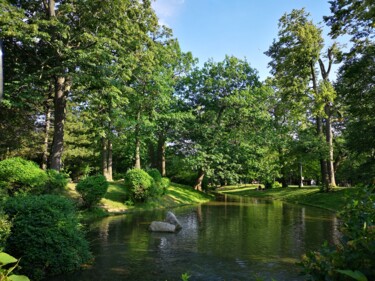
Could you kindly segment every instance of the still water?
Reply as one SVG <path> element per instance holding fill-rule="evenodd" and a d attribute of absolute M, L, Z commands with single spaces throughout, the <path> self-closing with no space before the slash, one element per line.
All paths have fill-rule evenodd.
<path fill-rule="evenodd" d="M 95 257 L 95 262 L 91 268 L 71 274 L 51 279 L 57 281 L 101 281 L 134 280 L 149 281 L 166 280 L 170 281 L 179 280 L 182 273 L 189 273 L 190 281 L 199 280 L 209 281 L 218 280 L 256 280 L 257 276 L 265 280 L 304 280 L 298 275 L 300 268 L 295 264 L 306 251 L 318 248 L 326 240 L 333 243 L 336 235 L 336 218 L 334 214 L 321 209 L 273 201 L 231 196 L 223 196 L 217 200 L 203 205 L 177 208 L 173 211 L 184 228 L 176 234 L 162 233 L 149 233 L 148 227 L 152 220 L 164 220 L 166 211 L 158 211 L 138 213 L 106 218 L 90 225 L 89 237 Z"/>

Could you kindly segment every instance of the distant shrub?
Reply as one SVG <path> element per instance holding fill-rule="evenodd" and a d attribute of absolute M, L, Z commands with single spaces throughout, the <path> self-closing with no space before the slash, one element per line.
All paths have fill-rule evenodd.
<path fill-rule="evenodd" d="M 0 189 L 4 189 L 7 190 L 8 194 L 12 196 L 18 193 L 25 193 L 29 192 L 37 194 L 43 192 L 46 183 L 48 179 L 47 173 L 38 167 L 36 163 L 17 157 L 11 158 L 0 161 Z"/>
<path fill-rule="evenodd" d="M 85 207 L 90 208 L 98 204 L 102 198 L 103 198 L 107 191 L 108 187 L 108 183 L 105 177 L 101 175 L 96 175 L 98 176 L 91 176 L 84 179 L 79 182 L 76 187 L 77 192 L 81 195 L 83 202 Z"/>
<path fill-rule="evenodd" d="M 88 243 L 85 239 L 77 218 L 73 202 L 66 198 L 55 195 L 42 195 L 40 196 L 19 196 L 11 198 L 5 204 L 4 210 L 12 222 L 11 234 L 7 240 L 6 245 L 6 251 L 13 256 L 22 257 L 20 262 L 21 272 L 25 273 L 30 276 L 32 280 L 40 280 L 48 276 L 62 274 L 76 269 L 86 262 L 91 258 Z"/>
<path fill-rule="evenodd" d="M 59 193 L 64 190 L 67 186 L 69 182 L 69 177 L 67 174 L 53 170 L 47 170 L 47 173 L 48 179 L 46 183 L 46 193 Z"/>
<path fill-rule="evenodd" d="M 166 192 L 167 187 L 169 187 L 170 181 L 168 178 L 162 177 L 158 169 L 151 169 L 146 172 L 154 179 L 154 182 L 150 190 L 150 196 L 154 197 L 158 197 L 164 195 Z"/>
<path fill-rule="evenodd" d="M 148 173 L 141 169 L 131 169 L 126 173 L 125 178 L 125 185 L 128 189 L 129 188 L 131 200 L 134 202 L 143 202 L 149 197 L 150 193 L 150 188 L 151 190 L 154 183 L 153 179 Z"/>
<path fill-rule="evenodd" d="M 274 181 L 272 187 L 273 188 L 281 188 L 282 186 L 283 185 L 279 182 L 277 181 Z"/>
<path fill-rule="evenodd" d="M 375 187 L 361 189 L 357 195 L 351 199 L 343 211 L 339 213 L 340 224 L 339 229 L 341 233 L 338 245 L 330 246 L 326 243 L 319 251 L 310 252 L 306 254 L 300 264 L 303 268 L 303 273 L 309 276 L 309 280 L 349 280 L 345 275 L 359 278 L 355 280 L 375 280 L 375 218 Z"/>

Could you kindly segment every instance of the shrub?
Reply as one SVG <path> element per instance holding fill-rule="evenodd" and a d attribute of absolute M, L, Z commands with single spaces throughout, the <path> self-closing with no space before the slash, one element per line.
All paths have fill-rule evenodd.
<path fill-rule="evenodd" d="M 154 182 L 153 178 L 147 173 L 144 171 L 140 169 L 131 169 L 126 173 L 125 178 L 125 185 L 128 189 L 129 187 L 130 195 L 132 201 L 137 202 L 142 202 L 146 200 L 149 196 L 150 194 L 150 189 L 151 189 Z"/>
<path fill-rule="evenodd" d="M 162 177 L 158 169 L 152 168 L 154 169 L 151 169 L 147 170 L 147 173 L 153 178 L 155 182 L 161 182 L 162 178 Z"/>
<path fill-rule="evenodd" d="M 91 176 L 84 179 L 79 182 L 76 187 L 77 192 L 81 195 L 83 202 L 83 203 L 85 207 L 90 208 L 98 204 L 102 198 L 103 198 L 107 191 L 108 187 L 108 182 L 107 182 L 105 177 L 101 175 L 96 175 L 98 176 Z"/>
<path fill-rule="evenodd" d="M 352 198 L 345 208 L 339 215 L 340 221 L 340 225 L 339 229 L 342 235 L 340 237 L 340 243 L 332 247 L 326 244 L 318 251 L 314 252 L 310 252 L 304 256 L 301 265 L 306 275 L 309 275 L 310 280 L 346 280 L 344 275 L 357 274 L 366 276 L 368 280 L 375 280 L 375 210 L 374 206 L 375 202 L 375 190 L 373 186 L 372 188 L 363 188 L 355 198 Z"/>
<path fill-rule="evenodd" d="M 47 170 L 47 173 L 48 179 L 46 183 L 46 192 L 49 193 L 59 193 L 63 191 L 67 186 L 69 182 L 69 177 L 67 174 L 60 172 L 60 173 L 55 170 Z"/>
<path fill-rule="evenodd" d="M 77 219 L 76 212 L 72 201 L 66 198 L 55 195 L 42 195 L 40 196 L 19 196 L 11 198 L 6 202 L 4 210 L 12 221 L 12 225 L 11 234 L 7 240 L 6 247 L 6 251 L 13 256 L 22 257 L 20 264 L 22 268 L 21 272 L 26 273 L 33 280 L 39 280 L 48 276 L 62 274 L 76 269 L 91 258 L 88 245 Z"/>
<path fill-rule="evenodd" d="M 11 228 L 12 223 L 8 220 L 8 216 L 4 214 L 2 210 L 0 210 L 0 252 L 4 249 L 6 242 L 6 241 L 10 234 Z"/>
<path fill-rule="evenodd" d="M 170 183 L 169 179 L 161 176 L 159 170 L 155 169 L 151 169 L 146 172 L 153 178 L 154 182 L 151 188 L 150 189 L 149 196 L 156 197 L 158 197 L 164 195 L 166 192 L 166 190 Z"/>
<path fill-rule="evenodd" d="M 9 195 L 14 195 L 17 193 L 22 193 L 30 192 L 38 194 L 42 192 L 46 183 L 48 179 L 47 173 L 38 167 L 36 163 L 17 157 L 11 158 L 0 161 L 0 189 L 6 189 Z"/>

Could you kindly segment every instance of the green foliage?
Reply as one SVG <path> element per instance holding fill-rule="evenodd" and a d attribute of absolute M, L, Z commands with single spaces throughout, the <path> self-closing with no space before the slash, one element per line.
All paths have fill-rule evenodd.
<path fill-rule="evenodd" d="M 5 247 L 6 241 L 10 234 L 12 225 L 10 221 L 8 220 L 8 216 L 4 214 L 2 210 L 0 210 L 0 250 L 1 252 L 4 248 Z"/>
<path fill-rule="evenodd" d="M 159 197 L 165 194 L 170 184 L 170 180 L 168 178 L 164 177 L 162 177 L 158 169 L 151 169 L 146 172 L 153 178 L 154 181 L 152 186 L 150 189 L 150 193 L 149 195 L 153 197 Z"/>
<path fill-rule="evenodd" d="M 18 267 L 19 260 L 18 260 L 6 253 L 2 252 L 0 252 L 0 280 L 3 281 L 29 281 L 31 280 L 27 277 L 23 275 L 17 275 L 11 273 Z"/>
<path fill-rule="evenodd" d="M 130 192 L 130 196 L 133 201 L 136 202 L 143 202 L 148 198 L 150 194 L 150 190 L 152 187 L 154 183 L 153 179 L 148 173 L 141 169 L 132 169 L 128 171 L 127 172 L 125 176 L 125 186 L 129 188 Z"/>
<path fill-rule="evenodd" d="M 78 221 L 75 208 L 72 201 L 65 198 L 54 195 L 43 195 L 39 196 L 20 196 L 9 199 L 6 203 L 4 208 L 6 213 L 12 221 L 11 235 L 8 239 L 6 245 L 6 251 L 13 255 L 22 257 L 20 264 L 22 268 L 21 272 L 24 272 L 34 280 L 39 280 L 45 277 L 65 273 L 77 269 L 91 258 L 89 251 L 89 247 Z"/>
<path fill-rule="evenodd" d="M 147 170 L 147 173 L 153 178 L 155 182 L 161 182 L 162 178 L 162 177 L 158 169 L 152 168 L 154 169 L 151 169 Z"/>
<path fill-rule="evenodd" d="M 361 278 L 362 274 L 370 280 L 375 280 L 375 262 L 374 258 L 375 254 L 375 210 L 374 206 L 375 202 L 375 187 L 362 188 L 358 194 L 353 198 L 350 201 L 344 209 L 339 215 L 341 223 L 340 228 L 341 235 L 339 244 L 332 247 L 326 244 L 318 251 L 307 253 L 301 263 L 305 273 L 309 276 L 310 280 L 343 280 L 343 274 L 350 275 L 351 274 Z M 362 278 L 355 280 L 365 280 Z M 355 272 L 361 272 L 356 274 Z"/>
<path fill-rule="evenodd" d="M 36 163 L 17 157 L 0 161 L 0 189 L 6 189 L 9 195 L 14 195 L 17 193 L 25 193 L 29 192 L 34 193 L 40 193 L 44 191 L 44 187 L 48 179 L 46 172 L 39 168 Z"/>
<path fill-rule="evenodd" d="M 107 182 L 105 177 L 101 175 L 96 175 L 98 176 L 91 176 L 84 179 L 79 182 L 76 187 L 77 192 L 81 195 L 85 207 L 90 208 L 98 204 L 102 198 L 103 198 L 107 191 L 108 187 L 108 182 Z"/>
<path fill-rule="evenodd" d="M 69 176 L 63 172 L 59 172 L 55 170 L 47 170 L 48 179 L 46 183 L 46 192 L 49 193 L 59 193 L 64 190 L 67 186 L 69 182 Z"/>

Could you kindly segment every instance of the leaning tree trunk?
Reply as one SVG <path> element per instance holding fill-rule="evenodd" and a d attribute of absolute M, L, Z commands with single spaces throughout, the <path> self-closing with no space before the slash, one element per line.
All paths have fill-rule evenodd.
<path fill-rule="evenodd" d="M 52 147 L 51 152 L 51 163 L 50 167 L 55 170 L 60 171 L 62 162 L 61 161 L 63 151 L 64 129 L 64 125 L 66 117 L 66 99 L 67 93 L 70 89 L 70 85 L 65 77 L 57 77 L 55 83 L 54 111 L 54 131 Z"/>
<path fill-rule="evenodd" d="M 326 140 L 328 144 L 329 148 L 329 159 L 327 163 L 327 167 L 329 178 L 329 188 L 337 186 L 336 185 L 335 176 L 334 159 L 333 138 L 332 130 L 331 119 L 330 105 L 328 103 L 325 107 L 326 115 L 327 113 L 326 124 Z"/>
<path fill-rule="evenodd" d="M 205 173 L 201 168 L 198 173 L 198 178 L 197 176 L 196 182 L 194 186 L 194 189 L 200 191 L 202 191 L 202 185 L 205 174 Z"/>

